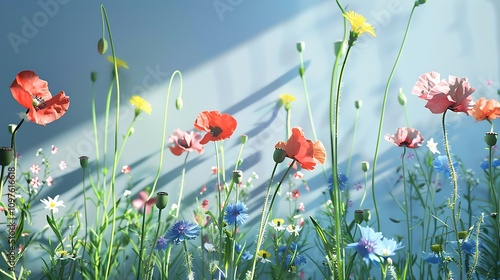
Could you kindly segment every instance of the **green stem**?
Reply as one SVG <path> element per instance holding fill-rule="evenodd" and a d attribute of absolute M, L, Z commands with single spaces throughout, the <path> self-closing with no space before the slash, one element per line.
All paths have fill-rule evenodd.
<path fill-rule="evenodd" d="M 185 238 L 183 242 L 183 243 L 185 255 L 186 263 L 188 278 L 190 280 L 194 279 L 194 275 L 193 275 L 191 267 L 191 263 L 189 253 L 187 246 L 187 242 Z"/>
<path fill-rule="evenodd" d="M 146 278 L 144 279 L 150 279 L 151 271 L 152 273 L 153 268 L 149 267 L 151 266 L 151 260 L 153 255 L 153 251 L 156 245 L 158 238 L 160 228 L 161 224 L 161 217 L 162 209 L 159 209 L 159 212 L 157 222 L 157 228 L 155 234 L 154 241 L 152 244 L 152 245 L 147 263 L 146 268 L 147 269 L 146 274 Z M 140 274 L 138 272 L 138 278 Z M 143 240 L 144 238 L 140 239 Z"/>
<path fill-rule="evenodd" d="M 88 225 L 87 201 L 86 190 L 85 177 L 85 172 L 86 168 L 84 166 L 82 169 L 82 183 L 84 199 L 84 205 L 85 225 L 85 232 L 83 246 L 83 251 L 81 260 L 84 261 L 85 259 L 85 253 L 87 249 L 87 243 Z M 83 275 L 82 273 L 82 277 L 83 279 Z"/>
<path fill-rule="evenodd" d="M 220 182 L 219 156 L 219 151 L 217 143 L 217 141 L 214 141 L 215 155 L 216 160 L 217 176 L 217 186 L 216 184 L 217 189 L 218 205 L 217 204 L 218 214 L 218 219 L 219 241 L 219 247 L 221 252 L 223 252 L 224 251 L 223 244 L 223 208 L 221 195 Z M 219 255 L 219 264 L 220 266 L 223 262 L 223 254 L 221 253 Z M 225 208 L 226 204 L 224 204 Z"/>
<path fill-rule="evenodd" d="M 442 125 L 444 142 L 443 143 L 446 153 L 450 170 L 451 179 L 453 183 L 453 190 L 452 199 L 450 203 L 449 201 L 449 206 L 451 210 L 452 214 L 453 229 L 454 231 L 457 244 L 460 244 L 460 239 L 458 233 L 458 222 L 460 214 L 459 211 L 457 213 L 457 207 L 456 203 L 458 198 L 458 185 L 456 172 L 453 163 L 450 151 L 449 146 L 447 135 L 446 124 L 445 119 L 447 110 L 442 115 Z M 460 279 L 463 277 L 462 272 L 462 256 L 460 248 L 457 251 L 459 261 L 458 262 L 459 271 Z"/>
<path fill-rule="evenodd" d="M 382 134 L 383 124 L 385 113 L 388 94 L 391 82 L 398 64 L 403 51 L 406 40 L 408 35 L 411 22 L 414 11 L 416 7 L 416 3 L 412 9 L 408 20 L 404 36 L 397 56 L 385 87 L 384 95 L 383 99 L 378 131 L 374 157 L 373 161 L 372 178 L 372 190 L 374 200 L 375 198 L 375 176 L 380 143 Z M 377 218 L 377 230 L 380 231 L 380 220 L 378 215 L 378 211 L 377 207 L 375 207 Z"/>
<path fill-rule="evenodd" d="M 116 61 L 116 56 L 112 34 L 106 10 L 102 4 L 101 6 L 101 10 L 106 23 L 106 27 L 109 35 L 111 49 L 114 63 L 114 69 L 116 89 L 116 102 L 114 142 L 114 156 L 112 173 L 111 178 L 111 197 L 113 198 L 112 209 L 112 219 L 111 234 L 109 243 L 108 254 L 104 279 L 108 279 L 110 271 L 111 263 L 112 251 L 111 249 L 113 246 L 115 234 L 116 216 L 116 203 L 114 203 L 116 195 L 115 194 L 115 182 L 116 172 L 118 161 L 118 135 L 119 125 L 120 103 L 120 88 L 118 68 Z"/>
<path fill-rule="evenodd" d="M 302 70 L 301 79 L 304 90 L 306 103 L 307 110 L 313 136 L 314 142 L 318 141 L 318 140 L 313 119 L 309 96 L 308 91 L 307 85 L 306 83 L 305 70 L 302 52 L 299 52 L 300 60 L 300 66 Z"/>
<path fill-rule="evenodd" d="M 174 217 L 178 218 L 180 209 L 184 185 L 185 177 L 186 165 L 189 154 L 189 152 L 187 152 L 184 160 L 183 167 L 181 175 L 181 184 L 180 188 L 179 195 L 176 212 L 176 216 Z"/>
<path fill-rule="evenodd" d="M 330 120 L 334 120 L 332 128 L 331 139 L 332 150 L 331 151 L 333 160 L 332 175 L 334 186 L 332 192 L 334 205 L 335 233 L 336 252 L 338 268 L 337 269 L 340 279 L 344 279 L 345 272 L 343 243 L 342 230 L 341 215 L 343 215 L 340 192 L 338 178 L 338 155 L 334 152 L 338 152 L 338 142 L 339 120 L 340 103 L 342 78 L 349 55 L 352 46 L 349 45 L 341 68 L 334 97 L 332 90 L 332 103 L 336 104 L 330 111 Z"/>
<path fill-rule="evenodd" d="M 350 173 L 351 164 L 353 151 L 354 150 L 355 142 L 356 135 L 357 131 L 359 116 L 359 108 L 356 109 L 355 118 L 353 132 L 351 146 L 349 152 L 348 163 L 347 165 L 346 176 L 349 177 Z"/>
<path fill-rule="evenodd" d="M 267 205 L 268 202 L 273 180 L 278 164 L 279 163 L 275 163 L 266 192 L 264 197 L 264 201 L 261 214 L 261 218 L 259 226 L 259 230 L 257 240 L 256 246 L 256 250 L 253 258 L 251 274 L 249 279 L 254 279 L 257 259 L 257 256 L 261 246 L 265 229 L 265 221 Z"/>
<path fill-rule="evenodd" d="M 152 196 L 152 195 L 155 191 L 157 183 L 158 182 L 160 173 L 162 169 L 163 162 L 163 158 L 165 146 L 166 133 L 166 129 L 168 110 L 168 106 L 171 89 L 172 83 L 174 78 L 176 74 L 179 75 L 180 81 L 180 94 L 182 94 L 183 87 L 183 83 L 181 71 L 175 70 L 171 76 L 168 87 L 167 91 L 167 95 L 164 108 L 165 108 L 164 116 L 163 121 L 163 127 L 162 136 L 161 140 L 160 153 L 159 157 L 160 159 L 156 175 L 154 181 L 152 189 L 147 199 L 148 201 Z"/>
<path fill-rule="evenodd" d="M 408 242 L 407 240 L 408 251 L 407 253 L 409 257 L 408 257 L 406 261 L 410 263 L 408 265 L 409 269 L 410 277 L 411 279 L 413 276 L 411 258 L 412 260 L 412 245 L 413 239 L 412 241 L 411 220 L 412 218 L 410 214 L 411 212 L 411 203 L 409 208 L 407 190 L 406 176 L 405 171 L 406 173 L 405 166 L 405 157 L 407 148 L 408 147 L 404 146 L 404 151 L 402 155 L 401 162 L 402 160 L 401 167 L 402 165 L 403 183 L 404 197 L 406 222 L 407 232 L 408 238 L 407 236 Z M 411 198 L 410 196 L 410 200 L 411 202 Z"/>
<path fill-rule="evenodd" d="M 136 279 L 139 280 L 141 275 L 142 262 L 142 258 L 143 256 L 145 235 L 146 213 L 147 200 L 145 201 L 144 202 L 142 212 L 142 221 L 140 239 L 139 256 Z"/>
<path fill-rule="evenodd" d="M 330 129 L 330 137 L 332 164 L 332 175 L 334 187 L 331 193 L 331 199 L 334 203 L 335 211 L 334 215 L 335 225 L 335 252 L 337 259 L 337 263 L 338 279 L 343 280 L 345 279 L 344 249 L 343 246 L 341 223 L 340 198 L 340 193 L 338 187 L 338 176 L 337 139 L 337 125 L 338 117 L 334 119 L 338 111 L 334 111 L 335 105 L 339 100 L 335 98 L 335 88 L 338 92 L 341 84 L 341 76 L 339 76 L 337 80 L 339 62 L 340 62 L 343 55 L 342 49 L 347 43 L 348 37 L 347 22 L 344 16 L 343 21 L 344 32 L 342 41 L 339 49 L 336 55 L 332 71 L 330 93 L 329 117 Z M 343 14 L 345 14 L 345 10 L 342 6 L 339 0 L 336 0 L 337 5 Z M 333 261 L 333 256 L 329 256 L 330 260 Z M 335 273 L 331 276 L 335 279 Z"/>
<path fill-rule="evenodd" d="M 286 111 L 286 139 L 288 139 L 290 137 L 291 133 L 291 108 L 287 108 Z"/>

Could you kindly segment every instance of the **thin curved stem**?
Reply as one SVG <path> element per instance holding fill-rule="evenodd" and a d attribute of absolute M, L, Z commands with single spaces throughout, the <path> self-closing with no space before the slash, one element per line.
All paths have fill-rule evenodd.
<path fill-rule="evenodd" d="M 375 176 L 380 143 L 381 139 L 384 119 L 385 113 L 388 94 L 391 83 L 396 69 L 403 51 L 405 44 L 409 31 L 413 14 L 416 7 L 416 3 L 412 9 L 409 17 L 404 36 L 397 56 L 387 82 L 384 93 L 378 131 L 374 157 L 373 160 L 372 179 L 371 177 L 372 183 L 372 190 L 373 196 L 375 199 Z M 375 208 L 377 217 L 377 230 L 380 231 L 380 220 L 378 216 L 377 208 Z"/>
<path fill-rule="evenodd" d="M 413 238 L 412 240 L 411 221 L 411 204 L 408 203 L 407 185 L 406 180 L 405 159 L 407 147 L 405 145 L 404 148 L 404 152 L 403 152 L 401 162 L 403 178 L 402 177 L 403 183 L 404 196 L 405 210 L 404 208 L 406 218 L 407 236 L 408 241 L 407 242 L 408 250 L 407 255 L 408 253 L 408 257 L 406 261 L 409 262 L 409 266 L 408 264 L 410 274 L 409 274 L 411 279 L 413 277 L 411 260 L 412 258 L 412 246 Z M 410 196 L 410 202 L 412 198 Z"/>

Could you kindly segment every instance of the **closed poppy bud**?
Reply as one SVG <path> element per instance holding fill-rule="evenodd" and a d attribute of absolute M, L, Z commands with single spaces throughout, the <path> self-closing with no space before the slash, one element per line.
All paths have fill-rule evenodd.
<path fill-rule="evenodd" d="M 8 129 L 9 129 L 9 133 L 12 134 L 13 134 L 15 130 L 17 127 L 17 125 L 13 124 L 9 124 Z"/>
<path fill-rule="evenodd" d="M 398 103 L 399 101 L 400 105 L 404 106 L 406 104 L 407 100 L 407 99 L 401 87 L 399 90 L 398 99 Z"/>
<path fill-rule="evenodd" d="M 361 162 L 361 168 L 363 172 L 367 172 L 369 169 L 369 162 L 365 161 Z"/>
<path fill-rule="evenodd" d="M 102 37 L 102 38 L 99 39 L 97 47 L 98 52 L 102 55 L 106 53 L 108 48 L 108 43 L 106 39 Z"/>
<path fill-rule="evenodd" d="M 97 72 L 94 71 L 90 73 L 90 76 L 91 80 L 93 83 L 96 82 L 97 78 Z"/>
<path fill-rule="evenodd" d="M 356 100 L 354 103 L 356 109 L 360 109 L 362 106 L 362 100 Z"/>
<path fill-rule="evenodd" d="M 234 170 L 232 174 L 233 176 L 233 182 L 237 184 L 241 184 L 242 182 L 243 172 L 240 170 L 235 170 L 235 172 Z"/>
<path fill-rule="evenodd" d="M 305 67 L 301 67 L 303 66 L 299 67 L 299 73 L 300 77 L 304 77 L 303 76 L 305 72 Z"/>
<path fill-rule="evenodd" d="M 370 221 L 371 217 L 371 211 L 368 209 L 364 209 L 363 212 L 363 220 L 366 222 Z"/>
<path fill-rule="evenodd" d="M 241 144 L 246 144 L 248 139 L 248 135 L 244 134 L 240 137 Z"/>
<path fill-rule="evenodd" d="M 358 209 L 354 211 L 354 220 L 357 224 L 361 224 L 359 223 L 363 222 L 364 218 L 364 211 L 359 209 Z"/>
<path fill-rule="evenodd" d="M 84 168 L 86 168 L 88 164 L 88 161 L 89 157 L 87 156 L 82 156 L 80 157 L 79 158 L 81 167 Z"/>
<path fill-rule="evenodd" d="M 177 110 L 181 110 L 183 106 L 183 101 L 181 97 L 178 97 L 176 100 L 175 105 Z"/>
<path fill-rule="evenodd" d="M 3 166 L 7 166 L 12 162 L 14 154 L 13 149 L 9 147 L 0 147 L 0 165 Z"/>
<path fill-rule="evenodd" d="M 491 147 L 496 145 L 498 136 L 498 134 L 494 132 L 486 132 L 486 135 L 484 137 L 486 144 Z"/>
<path fill-rule="evenodd" d="M 279 163 L 283 162 L 286 157 L 286 152 L 284 150 L 280 149 L 275 149 L 273 156 L 275 163 Z"/>
<path fill-rule="evenodd" d="M 166 192 L 158 192 L 157 195 L 156 200 L 156 204 L 157 208 L 161 210 L 165 208 L 167 206 L 168 202 L 168 193 Z"/>
<path fill-rule="evenodd" d="M 296 45 L 297 49 L 299 52 L 303 52 L 305 49 L 305 42 L 301 41 L 302 42 L 298 42 Z"/>

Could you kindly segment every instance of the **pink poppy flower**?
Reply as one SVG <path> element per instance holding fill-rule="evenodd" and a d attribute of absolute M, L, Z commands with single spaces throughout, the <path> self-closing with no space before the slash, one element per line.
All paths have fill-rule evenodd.
<path fill-rule="evenodd" d="M 139 210 L 142 210 L 145 204 L 146 209 L 144 213 L 149 214 L 152 208 L 156 203 L 156 198 L 150 198 L 150 199 L 146 201 L 146 200 L 148 196 L 147 192 L 143 191 L 139 192 L 138 198 L 132 201 L 132 203 L 133 207 Z"/>
<path fill-rule="evenodd" d="M 189 132 L 185 132 L 177 128 L 167 141 L 174 144 L 168 147 L 174 155 L 179 156 L 185 151 L 190 152 L 195 151 L 199 153 L 199 154 L 203 154 L 204 146 L 199 143 L 203 138 L 201 134 L 193 131 Z"/>
<path fill-rule="evenodd" d="M 395 145 L 400 147 L 405 146 L 409 148 L 416 148 L 420 147 L 423 143 L 424 139 L 418 130 L 413 128 L 404 127 L 402 128 L 398 128 L 396 133 L 393 135 L 386 134 L 385 136 L 385 140 L 386 140 L 395 144 Z"/>
<path fill-rule="evenodd" d="M 443 113 L 448 109 L 455 112 L 463 112 L 468 115 L 473 105 L 473 101 L 471 95 L 475 90 L 475 88 L 471 87 L 466 78 L 458 78 L 453 76 L 449 76 L 448 80 L 440 80 L 440 74 L 436 72 L 429 72 L 421 75 L 412 90 L 412 94 L 416 95 L 422 99 L 427 100 L 425 107 L 435 114 L 439 114 Z"/>
<path fill-rule="evenodd" d="M 126 165 L 124 165 L 121 170 L 121 173 L 125 174 L 129 174 L 131 170 L 130 166 Z"/>

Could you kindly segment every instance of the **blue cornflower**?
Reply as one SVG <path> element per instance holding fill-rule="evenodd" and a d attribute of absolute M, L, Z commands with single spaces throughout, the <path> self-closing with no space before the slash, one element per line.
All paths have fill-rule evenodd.
<path fill-rule="evenodd" d="M 164 237 L 159 237 L 156 242 L 155 247 L 156 250 L 158 250 L 162 251 L 167 249 L 168 247 L 168 240 Z"/>
<path fill-rule="evenodd" d="M 339 171 L 337 178 L 337 179 L 339 186 L 339 190 L 343 191 L 344 190 L 347 188 L 348 178 L 344 173 L 340 172 Z M 329 186 L 328 187 L 330 191 L 333 191 L 334 184 L 333 180 L 333 176 L 330 174 L 328 181 Z"/>
<path fill-rule="evenodd" d="M 382 238 L 382 239 L 378 244 L 377 249 L 376 247 L 375 253 L 380 256 L 386 258 L 395 255 L 395 251 L 396 251 L 404 247 L 401 242 L 397 242 L 393 239 Z"/>
<path fill-rule="evenodd" d="M 247 210 L 247 208 L 242 202 L 238 201 L 239 202 L 228 204 L 225 210 L 224 220 L 225 220 L 227 224 L 232 225 L 236 225 L 234 224 L 240 225 L 245 223 L 248 217 L 248 214 L 242 213 Z"/>
<path fill-rule="evenodd" d="M 375 255 L 378 245 L 382 238 L 382 232 L 375 232 L 372 228 L 368 227 L 363 227 L 358 224 L 361 233 L 361 237 L 358 242 L 349 244 L 345 247 L 350 248 L 354 248 L 360 254 L 368 266 L 370 260 L 376 265 L 381 260 Z"/>
<path fill-rule="evenodd" d="M 492 167 L 495 168 L 499 166 L 500 166 L 500 159 L 496 159 L 496 158 L 492 160 Z M 489 161 L 487 160 L 485 161 L 483 161 L 480 166 L 481 166 L 482 169 L 485 170 L 489 168 Z"/>
<path fill-rule="evenodd" d="M 240 254 L 241 253 L 241 259 L 245 260 L 249 260 L 253 259 L 253 255 L 248 251 L 246 251 L 246 250 L 242 253 L 243 246 L 238 243 L 235 243 L 235 249 L 236 253 Z"/>
<path fill-rule="evenodd" d="M 186 240 L 195 239 L 200 233 L 200 227 L 197 225 L 188 221 L 180 220 L 175 223 L 167 232 L 165 235 L 165 237 L 169 243 L 173 243 L 178 244 Z"/>
<path fill-rule="evenodd" d="M 442 258 L 439 254 L 434 252 L 429 253 L 425 253 L 425 251 L 422 256 L 423 260 L 431 264 L 437 264 L 441 265 L 442 263 Z"/>
<path fill-rule="evenodd" d="M 285 258 L 285 264 L 287 265 L 294 266 L 298 266 L 306 263 L 307 261 L 307 260 L 304 256 L 300 254 L 296 254 L 294 258 L 293 255 L 294 254 L 288 254 Z M 292 258 L 293 256 L 293 260 Z"/>
<path fill-rule="evenodd" d="M 436 157 L 433 162 L 433 166 L 436 172 L 445 174 L 448 177 L 452 176 L 451 175 L 450 167 L 449 165 L 447 156 L 443 155 L 440 155 Z M 453 167 L 456 168 L 457 168 L 458 164 L 457 163 L 452 161 Z"/>
<path fill-rule="evenodd" d="M 464 253 L 472 255 L 476 252 L 476 241 L 472 238 L 467 238 L 459 241 L 461 245 L 461 249 Z M 453 248 L 457 249 L 457 241 L 451 241 L 450 244 L 451 244 Z"/>

